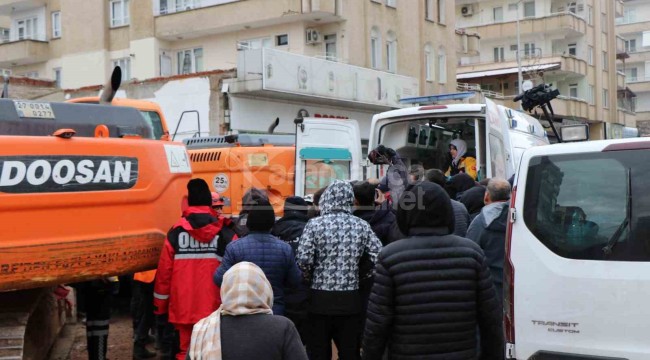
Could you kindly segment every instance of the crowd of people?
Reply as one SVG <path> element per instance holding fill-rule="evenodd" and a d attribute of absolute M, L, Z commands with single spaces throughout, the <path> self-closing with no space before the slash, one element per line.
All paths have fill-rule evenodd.
<path fill-rule="evenodd" d="M 331 359 L 335 350 L 339 359 L 502 359 L 504 352 L 502 321 L 502 289 L 505 233 L 511 184 L 505 179 L 486 179 L 479 183 L 463 169 L 474 166 L 458 153 L 466 151 L 458 141 L 453 147 L 452 157 L 458 160 L 451 176 L 438 169 L 425 169 L 416 164 L 407 170 L 396 152 L 382 146 L 372 151 L 369 157 L 374 163 L 390 165 L 384 178 L 357 182 L 337 180 L 314 194 L 312 203 L 299 196 L 285 199 L 283 217 L 276 221 L 274 209 L 264 189 L 250 189 L 242 200 L 242 212 L 235 221 L 221 215 L 222 201 L 201 178 L 188 182 L 187 204 L 181 218 L 168 233 L 153 283 L 154 312 L 168 321 L 178 333 L 176 359 Z M 145 348 L 146 331 L 138 331 L 135 338 L 134 358 L 148 358 L 152 353 Z M 152 319 L 141 314 L 139 318 L 150 324 Z"/>

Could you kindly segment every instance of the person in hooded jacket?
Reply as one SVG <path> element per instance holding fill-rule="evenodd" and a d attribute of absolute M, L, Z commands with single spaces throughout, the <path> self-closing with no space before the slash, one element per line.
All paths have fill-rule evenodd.
<path fill-rule="evenodd" d="M 451 159 L 450 167 L 445 174 L 447 176 L 453 176 L 462 173 L 469 175 L 472 179 L 476 180 L 477 176 L 476 159 L 473 157 L 468 155 L 468 150 L 467 143 L 461 139 L 455 139 L 450 142 L 449 148 Z"/>
<path fill-rule="evenodd" d="M 180 338 L 180 350 L 176 357 L 180 360 L 184 359 L 189 345 L 193 325 L 216 310 L 220 305 L 219 289 L 212 283 L 211 276 L 219 266 L 227 245 L 237 238 L 236 234 L 223 224 L 223 218 L 217 218 L 213 215 L 211 194 L 207 183 L 201 179 L 193 179 L 188 182 L 188 208 L 183 210 L 183 215 L 167 234 L 158 265 L 154 288 L 154 306 L 156 315 L 168 314 L 168 321 L 178 330 Z"/>
<path fill-rule="evenodd" d="M 228 245 L 221 264 L 214 274 L 214 282 L 217 286 L 221 286 L 225 272 L 237 263 L 244 262 L 252 262 L 261 268 L 271 283 L 274 296 L 273 313 L 277 315 L 284 315 L 284 289 L 297 287 L 302 280 L 302 275 L 296 264 L 294 253 L 290 245 L 277 238 L 270 233 L 275 223 L 275 214 L 272 206 L 267 199 L 257 199 L 255 204 L 249 204 L 247 226 L 249 230 L 248 235 Z"/>
<path fill-rule="evenodd" d="M 468 239 L 453 235 L 454 227 L 453 211 L 448 194 L 439 185 L 429 182 L 424 182 L 407 187 L 400 200 L 397 215 L 397 221 L 402 232 L 408 234 L 407 238 L 394 242 L 383 248 L 379 255 L 375 270 L 375 280 L 369 302 L 361 356 L 365 360 L 380 360 L 387 348 L 390 359 L 422 359 L 469 360 L 478 358 L 477 327 L 481 333 L 481 359 L 502 359 L 502 316 L 484 253 L 477 244 Z"/>
<path fill-rule="evenodd" d="M 509 182 L 503 179 L 492 178 L 488 184 L 484 197 L 485 206 L 477 217 L 471 223 L 467 233 L 467 237 L 475 242 L 482 248 L 485 253 L 496 289 L 500 300 L 503 298 L 503 267 L 505 256 L 505 240 L 508 217 L 510 192 L 511 190 Z"/>
<path fill-rule="evenodd" d="M 321 197 L 319 205 L 321 215 L 308 222 L 301 237 L 297 256 L 298 264 L 302 270 L 306 280 L 310 282 L 310 301 L 308 311 L 311 333 L 307 346 L 310 360 L 322 360 L 330 358 L 332 339 L 337 343 L 338 355 L 341 360 L 358 359 L 360 342 L 362 298 L 359 289 L 359 281 L 370 274 L 360 274 L 360 260 L 365 256 L 373 265 L 381 247 L 381 243 L 367 222 L 352 215 L 352 206 L 354 202 L 354 193 L 351 183 L 337 180 L 330 184 Z"/>
<path fill-rule="evenodd" d="M 459 201 L 464 205 L 469 213 L 470 219 L 470 223 L 480 214 L 482 209 L 485 205 L 484 201 L 484 197 L 486 190 L 486 186 L 478 186 L 470 189 L 464 192 L 461 196 Z"/>

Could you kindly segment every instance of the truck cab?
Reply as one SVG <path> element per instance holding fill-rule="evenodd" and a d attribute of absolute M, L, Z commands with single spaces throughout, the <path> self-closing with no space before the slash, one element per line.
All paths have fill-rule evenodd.
<path fill-rule="evenodd" d="M 111 104 L 115 106 L 131 107 L 138 110 L 147 124 L 151 125 L 152 133 L 151 138 L 159 140 L 170 140 L 169 131 L 165 117 L 159 105 L 154 102 L 142 100 L 119 98 L 113 98 Z M 73 103 L 100 104 L 100 97 L 82 97 L 68 100 L 66 102 Z"/>
<path fill-rule="evenodd" d="M 524 113 L 494 103 L 486 98 L 486 104 L 425 105 L 390 111 L 375 115 L 372 120 L 369 147 L 373 148 L 381 144 L 396 150 L 407 166 L 420 163 L 425 169 L 437 168 L 445 172 L 449 165 L 449 142 L 454 139 L 464 139 L 468 145 L 468 155 L 474 156 L 477 161 L 478 180 L 495 177 L 508 179 L 514 174 L 524 150 L 530 147 L 549 144 L 546 132 L 538 120 Z M 370 170 L 369 177 L 380 177 L 384 175 L 384 169 L 374 165 Z"/>

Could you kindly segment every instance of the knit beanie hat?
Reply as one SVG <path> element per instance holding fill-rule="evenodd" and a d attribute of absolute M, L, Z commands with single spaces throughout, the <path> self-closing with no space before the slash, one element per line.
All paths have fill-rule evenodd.
<path fill-rule="evenodd" d="M 284 206 L 284 212 L 287 213 L 285 212 L 293 211 L 302 212 L 306 214 L 308 210 L 308 205 L 306 201 L 302 197 L 296 196 L 292 196 L 286 198 Z"/>
<path fill-rule="evenodd" d="M 188 193 L 188 206 L 211 206 L 212 202 L 212 198 L 210 190 L 208 184 L 202 179 L 197 178 L 189 181 L 187 185 Z"/>
<path fill-rule="evenodd" d="M 250 210 L 248 214 L 246 225 L 250 231 L 263 232 L 269 232 L 275 224 L 275 214 L 272 206 L 266 198 L 256 200 L 255 204 L 250 205 Z"/>

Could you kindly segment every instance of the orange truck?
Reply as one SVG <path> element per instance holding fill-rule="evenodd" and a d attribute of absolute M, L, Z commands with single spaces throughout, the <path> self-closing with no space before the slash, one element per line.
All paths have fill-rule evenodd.
<path fill-rule="evenodd" d="M 0 193 L 0 209 L 3 234 L 0 238 L 0 358 L 23 359 L 40 359 L 45 356 L 63 322 L 53 300 L 52 291 L 57 285 L 131 273 L 155 268 L 168 229 L 177 221 L 187 182 L 191 177 L 191 168 L 186 150 L 182 143 L 152 140 L 154 131 L 137 109 L 127 107 L 81 104 L 53 103 L 0 99 Z"/>
<path fill-rule="evenodd" d="M 187 147 L 194 176 L 204 179 L 217 192 L 225 199 L 224 215 L 236 216 L 241 212 L 243 194 L 252 187 L 260 188 L 266 191 L 277 215 L 281 215 L 285 198 L 292 196 L 304 196 L 312 194 L 336 179 L 351 180 L 359 180 L 363 178 L 361 144 L 359 128 L 357 122 L 353 120 L 310 118 L 296 119 L 296 135 L 256 134 L 245 134 L 183 139 Z"/>

